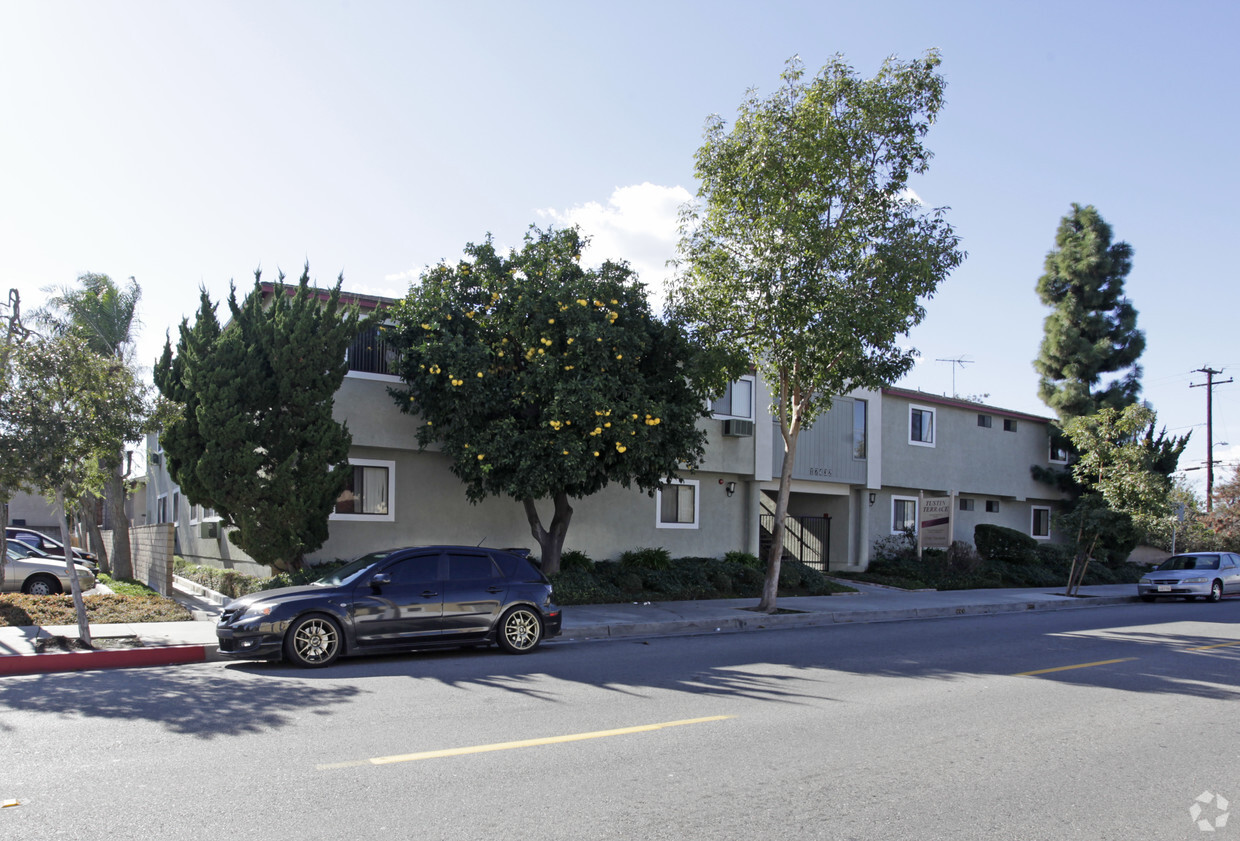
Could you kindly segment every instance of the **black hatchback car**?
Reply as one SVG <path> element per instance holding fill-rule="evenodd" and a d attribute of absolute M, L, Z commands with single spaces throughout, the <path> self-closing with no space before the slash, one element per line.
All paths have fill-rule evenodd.
<path fill-rule="evenodd" d="M 232 601 L 220 616 L 216 630 L 221 655 L 246 659 L 284 658 L 304 668 L 327 666 L 341 656 L 408 650 L 496 643 L 506 653 L 521 654 L 534 650 L 544 638 L 560 635 L 562 620 L 560 608 L 553 603 L 551 583 L 528 559 L 505 551 L 464 546 L 433 546 L 385 550 L 364 555 L 309 585 L 258 592 Z"/>

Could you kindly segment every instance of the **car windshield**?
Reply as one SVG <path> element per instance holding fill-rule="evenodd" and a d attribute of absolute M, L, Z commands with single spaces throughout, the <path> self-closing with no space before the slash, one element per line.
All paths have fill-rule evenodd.
<path fill-rule="evenodd" d="M 317 586 L 340 586 L 354 582 L 370 568 L 390 555 L 392 550 L 385 550 L 364 555 L 350 562 L 344 566 L 316 580 L 313 584 Z"/>
<path fill-rule="evenodd" d="M 1219 569 L 1219 557 L 1215 555 L 1200 556 L 1183 555 L 1170 557 L 1156 568 L 1163 571 L 1172 570 Z"/>

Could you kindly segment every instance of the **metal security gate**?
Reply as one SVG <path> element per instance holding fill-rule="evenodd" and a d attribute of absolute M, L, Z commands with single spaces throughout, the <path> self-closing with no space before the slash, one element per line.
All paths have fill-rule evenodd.
<path fill-rule="evenodd" d="M 830 545 L 830 517 L 798 516 L 789 515 L 785 517 L 784 532 L 784 556 L 793 558 L 819 571 L 826 572 L 830 569 L 829 549 Z M 775 528 L 775 519 L 774 514 L 760 514 L 760 525 L 765 547 L 773 540 Z"/>

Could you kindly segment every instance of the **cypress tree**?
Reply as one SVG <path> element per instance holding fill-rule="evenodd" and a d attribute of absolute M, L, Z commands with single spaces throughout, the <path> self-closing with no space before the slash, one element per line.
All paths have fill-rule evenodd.
<path fill-rule="evenodd" d="M 1127 242 L 1112 242 L 1112 230 L 1093 206 L 1072 205 L 1072 212 L 1061 220 L 1056 237 L 1056 246 L 1046 257 L 1045 272 L 1036 285 L 1041 302 L 1053 309 L 1044 322 L 1044 337 L 1034 366 L 1040 375 L 1039 397 L 1056 412 L 1061 422 L 1093 414 L 1102 408 L 1121 409 L 1136 402 L 1140 389 L 1141 368 L 1137 363 L 1145 347 L 1144 333 L 1136 327 L 1137 311 L 1124 295 L 1124 282 L 1132 266 L 1133 249 Z M 1120 375 L 1103 383 L 1104 375 Z"/>
<path fill-rule="evenodd" d="M 168 343 L 155 371 L 156 384 L 164 395 L 185 407 L 184 415 L 161 435 L 170 473 L 189 502 L 211 507 L 230 530 L 229 539 L 256 560 L 282 571 L 300 568 L 305 554 L 319 548 L 328 538 L 328 517 L 348 478 L 348 453 L 352 438 L 346 427 L 332 418 L 333 400 L 347 370 L 346 351 L 361 326 L 356 308 L 340 306 L 340 279 L 324 300 L 309 284 L 308 265 L 295 290 L 287 290 L 281 273 L 270 298 L 264 298 L 258 271 L 253 289 L 239 305 L 234 286 L 228 299 L 231 321 L 221 330 L 215 315 L 216 306 L 203 291 L 196 324 L 182 323 L 176 353 Z"/>

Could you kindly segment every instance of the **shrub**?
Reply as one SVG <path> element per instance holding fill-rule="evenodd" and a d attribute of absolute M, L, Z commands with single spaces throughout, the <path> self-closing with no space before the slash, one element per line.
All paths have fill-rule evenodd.
<path fill-rule="evenodd" d="M 576 569 L 579 570 L 588 570 L 594 566 L 594 561 L 583 552 L 578 550 L 569 550 L 562 553 L 560 569 L 564 571 Z"/>
<path fill-rule="evenodd" d="M 981 557 L 993 561 L 1006 561 L 1018 563 L 1033 563 L 1037 561 L 1036 551 L 1038 543 L 1033 537 L 1011 528 L 987 524 L 980 524 L 975 527 L 974 542 Z"/>
<path fill-rule="evenodd" d="M 620 566 L 627 568 L 641 568 L 653 570 L 666 570 L 672 567 L 672 559 L 669 551 L 663 548 L 646 548 L 627 550 L 620 555 Z"/>
<path fill-rule="evenodd" d="M 751 553 L 733 550 L 726 553 L 723 559 L 725 563 L 734 564 L 739 564 L 756 569 L 762 569 L 766 566 L 761 559 Z"/>

